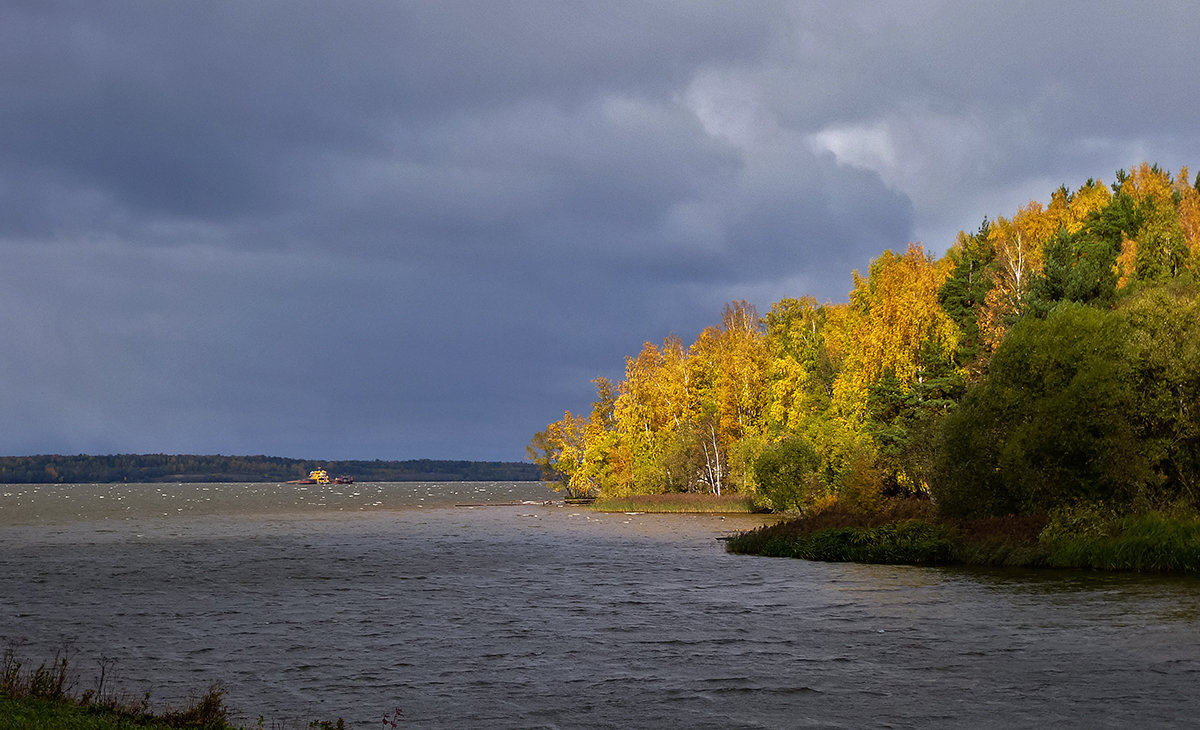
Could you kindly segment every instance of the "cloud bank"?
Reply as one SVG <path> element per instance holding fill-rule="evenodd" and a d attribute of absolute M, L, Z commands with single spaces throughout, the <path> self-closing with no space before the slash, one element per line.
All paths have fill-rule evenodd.
<path fill-rule="evenodd" d="M 748 299 L 764 310 L 785 295 L 844 301 L 855 269 L 913 239 L 940 253 L 957 233 L 1049 193 L 1148 159 L 1171 169 L 1198 164 L 1196 45 L 1200 17 L 1185 3 L 1050 8 L 1033 2 L 976 6 L 947 2 L 856 3 L 264 2 L 6 2 L 0 8 L 0 320 L 10 344 L 0 364 L 0 451 L 11 454 L 144 452 L 253 453 L 300 457 L 521 459 L 529 436 L 567 409 L 586 409 L 595 375 L 619 376 L 626 356 L 674 331 L 688 341 L 733 299 Z"/>

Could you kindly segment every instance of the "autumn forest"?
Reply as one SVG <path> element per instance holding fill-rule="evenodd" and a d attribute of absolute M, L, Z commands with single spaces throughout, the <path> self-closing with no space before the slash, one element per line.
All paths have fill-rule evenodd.
<path fill-rule="evenodd" d="M 811 297 L 783 298 L 762 314 L 746 301 L 734 302 L 689 345 L 673 335 L 627 358 L 623 381 L 598 378 L 590 413 L 568 413 L 532 438 L 528 456 L 571 495 L 606 497 L 669 492 L 747 493 L 765 508 L 804 514 L 835 504 L 866 509 L 883 500 L 906 496 L 932 501 L 942 514 L 965 517 L 1043 512 L 1064 504 L 1104 502 L 1129 511 L 1200 505 L 1200 178 L 1144 164 L 1118 172 L 1110 185 L 1090 179 L 1075 191 L 1064 187 L 1010 215 L 984 221 L 975 233 L 963 232 L 939 259 L 916 244 L 879 254 L 865 273 L 853 272 L 848 304 L 820 303 Z"/>

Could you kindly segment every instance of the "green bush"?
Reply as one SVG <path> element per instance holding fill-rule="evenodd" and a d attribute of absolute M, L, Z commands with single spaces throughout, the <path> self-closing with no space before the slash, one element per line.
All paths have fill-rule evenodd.
<path fill-rule="evenodd" d="M 944 419 L 940 431 L 932 492 L 944 515 L 960 517 L 1044 512 L 1078 500 L 1129 501 L 1132 485 L 1143 483 L 1150 473 L 1146 458 L 1139 448 L 1134 420 L 1136 398 L 1126 354 L 1130 331 L 1118 315 L 1077 304 L 1059 304 L 1043 320 L 1028 316 L 1013 328 L 993 356 L 988 377 L 968 393 L 959 408 Z"/>
<path fill-rule="evenodd" d="M 797 437 L 788 437 L 781 441 L 766 446 L 753 464 L 758 496 L 765 507 L 778 512 L 791 511 L 803 511 L 806 505 L 814 496 L 819 487 L 816 473 L 820 463 L 820 459 L 814 448 L 807 440 Z"/>

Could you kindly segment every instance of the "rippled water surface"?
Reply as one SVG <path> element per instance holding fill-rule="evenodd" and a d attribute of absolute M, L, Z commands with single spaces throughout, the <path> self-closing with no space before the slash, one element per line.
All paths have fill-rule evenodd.
<path fill-rule="evenodd" d="M 1193 579 L 1059 572 L 989 571 L 827 564 L 726 555 L 716 537 L 755 524 L 753 517 L 599 514 L 548 503 L 545 488 L 531 484 L 367 484 L 325 488 L 278 485 L 112 485 L 0 486 L 0 636 L 23 643 L 18 652 L 41 661 L 65 638 L 73 641 L 84 686 L 91 683 L 99 656 L 118 660 L 111 672 L 137 697 L 148 688 L 158 700 L 184 698 L 220 679 L 242 722 L 345 718 L 354 728 L 373 728 L 397 706 L 409 727 L 1094 727 L 1179 726 L 1200 717 L 1200 585 Z"/>

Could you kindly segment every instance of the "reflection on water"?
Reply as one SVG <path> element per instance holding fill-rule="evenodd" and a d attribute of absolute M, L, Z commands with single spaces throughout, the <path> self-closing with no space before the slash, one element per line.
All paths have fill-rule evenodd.
<path fill-rule="evenodd" d="M 117 657 L 116 673 L 133 693 L 150 687 L 158 699 L 182 697 L 220 678 L 248 724 L 258 717 L 311 719 L 344 717 L 358 728 L 379 727 L 382 715 L 400 706 L 407 725 L 419 727 L 998 727 L 1178 725 L 1200 712 L 1194 689 L 1200 668 L 1199 584 L 1192 579 L 827 564 L 727 555 L 716 537 L 753 524 L 754 517 L 601 514 L 541 503 L 471 508 L 446 505 L 491 501 L 524 502 L 530 485 L 465 486 L 470 497 L 443 493 L 455 487 L 384 487 L 384 494 L 356 490 L 297 505 L 287 490 L 251 501 L 243 485 L 210 485 L 222 499 L 197 504 L 203 485 L 126 486 L 119 512 L 94 503 L 116 498 L 103 487 L 91 493 L 40 492 L 46 504 L 0 505 L 0 634 L 27 639 L 26 655 L 47 656 L 61 637 L 72 637 L 82 657 Z"/>

